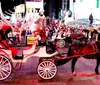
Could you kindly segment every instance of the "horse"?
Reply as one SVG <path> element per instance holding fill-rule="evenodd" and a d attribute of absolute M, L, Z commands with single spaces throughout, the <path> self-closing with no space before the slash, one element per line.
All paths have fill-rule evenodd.
<path fill-rule="evenodd" d="M 60 55 L 60 58 L 56 58 L 55 61 L 56 65 L 59 66 L 64 64 L 68 62 L 69 61 L 71 61 L 71 69 L 73 74 L 75 70 L 76 61 L 77 63 L 78 58 L 82 57 L 86 59 L 96 59 L 96 63 L 95 72 L 97 74 L 99 74 L 98 67 L 99 69 L 100 59 L 100 42 L 98 41 L 93 42 L 90 40 L 89 42 L 88 37 L 87 35 L 87 37 L 81 36 L 79 37 L 76 33 L 75 36 L 73 33 L 74 39 L 76 34 L 77 36 L 76 35 L 76 40 L 77 40 L 79 41 L 77 42 L 78 41 L 75 42 L 73 41 L 71 35 L 70 37 L 66 37 L 66 43 L 68 40 L 68 43 L 70 43 L 69 47 L 67 47 L 68 49 L 67 56 L 63 56 L 63 53 L 58 55 L 59 57 Z M 93 35 L 91 36 L 93 36 L 94 33 L 97 33 L 97 32 L 95 32 L 91 34 Z M 98 37 L 100 34 L 99 33 L 97 34 L 99 34 Z"/>
<path fill-rule="evenodd" d="M 95 29 L 91 32 L 91 39 L 90 40 L 92 40 L 93 39 L 94 40 L 95 37 L 95 42 L 93 44 L 92 41 L 91 41 L 88 43 L 88 40 L 87 43 L 85 43 L 85 44 L 80 46 L 79 45 L 75 47 L 75 45 L 74 46 L 71 46 L 71 48 L 75 47 L 75 50 L 78 47 L 78 50 L 80 50 L 81 57 L 85 58 L 85 59 L 96 59 L 96 67 L 95 67 L 95 72 L 96 74 L 99 74 L 99 71 L 98 69 L 100 64 L 100 41 L 99 41 L 100 40 L 100 34 L 97 29 Z M 72 61 L 72 72 L 74 72 L 75 71 L 75 65 L 78 59 L 78 57 Z M 89 31 L 85 30 L 85 31 L 87 31 L 87 40 L 89 36 L 88 36 Z M 97 37 L 98 37 L 98 41 L 96 41 L 96 35 L 98 35 Z M 73 51 L 73 49 L 70 50 Z M 82 55 L 82 54 L 84 54 Z M 92 43 L 92 44 L 91 43 Z M 79 47 L 78 46 L 79 46 Z M 80 49 L 81 49 L 81 50 Z M 75 55 L 75 54 L 74 54 Z"/>

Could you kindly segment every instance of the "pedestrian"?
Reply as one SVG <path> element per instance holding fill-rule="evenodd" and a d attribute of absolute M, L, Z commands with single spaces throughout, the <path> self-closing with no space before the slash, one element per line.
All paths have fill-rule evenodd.
<path fill-rule="evenodd" d="M 89 17 L 90 25 L 90 27 L 93 23 L 93 17 L 92 12 Z"/>

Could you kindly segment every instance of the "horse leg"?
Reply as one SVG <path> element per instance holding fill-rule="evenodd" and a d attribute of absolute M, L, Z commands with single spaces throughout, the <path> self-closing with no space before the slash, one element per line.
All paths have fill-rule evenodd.
<path fill-rule="evenodd" d="M 100 62 L 100 58 L 97 58 L 96 66 L 95 71 L 96 74 L 99 74 L 99 71 L 98 70 Z"/>
<path fill-rule="evenodd" d="M 79 58 L 73 58 L 71 64 L 71 68 L 73 74 L 75 70 L 75 65 L 78 59 Z"/>

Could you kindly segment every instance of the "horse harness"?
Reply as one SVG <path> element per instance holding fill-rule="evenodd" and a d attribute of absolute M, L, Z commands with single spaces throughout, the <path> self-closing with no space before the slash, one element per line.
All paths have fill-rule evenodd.
<path fill-rule="evenodd" d="M 92 47 L 94 51 L 94 54 L 99 52 L 97 45 L 95 43 L 90 45 L 92 46 Z"/>

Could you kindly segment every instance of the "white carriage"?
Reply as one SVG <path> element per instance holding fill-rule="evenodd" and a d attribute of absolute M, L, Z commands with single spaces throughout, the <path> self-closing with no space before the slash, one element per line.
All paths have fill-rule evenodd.
<path fill-rule="evenodd" d="M 24 46 L 24 47 L 20 45 L 17 46 L 13 43 L 16 43 L 8 37 L 8 35 L 11 31 L 11 28 L 8 26 L 4 26 L 6 27 L 2 27 L 4 28 L 0 30 L 0 80 L 3 80 L 9 77 L 12 72 L 12 71 L 15 66 L 15 62 L 19 68 L 23 62 L 24 63 L 28 61 L 26 60 L 29 59 L 31 57 L 38 57 L 42 59 L 41 62 L 40 60 L 37 68 L 37 72 L 39 76 L 43 79 L 49 79 L 53 78 L 56 74 L 57 72 L 57 68 L 52 58 L 52 56 L 56 55 L 58 53 L 56 52 L 55 52 L 51 54 L 47 54 L 46 52 L 46 48 L 45 46 L 41 46 L 39 49 L 39 50 L 36 51 L 37 41 L 35 41 L 33 45 L 28 46 Z M 9 44 L 10 41 L 10 44 L 13 44 L 11 45 L 9 45 Z"/>

